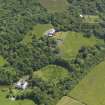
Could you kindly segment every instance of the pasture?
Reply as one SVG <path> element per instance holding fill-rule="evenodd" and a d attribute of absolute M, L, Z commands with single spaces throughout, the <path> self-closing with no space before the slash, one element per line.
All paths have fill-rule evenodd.
<path fill-rule="evenodd" d="M 70 78 L 70 73 L 65 69 L 59 66 L 53 65 L 49 65 L 43 68 L 38 71 L 34 72 L 34 73 L 33 77 L 37 77 L 40 78 L 45 81 L 49 81 L 55 83 L 59 82 L 59 80 L 61 80 L 65 78 Z"/>
<path fill-rule="evenodd" d="M 42 5 L 48 10 L 48 12 L 54 13 L 55 12 L 61 12 L 65 11 L 68 7 L 69 3 L 65 0 L 39 0 Z"/>
<path fill-rule="evenodd" d="M 58 103 L 57 105 L 86 105 L 70 97 L 64 96 Z"/>
<path fill-rule="evenodd" d="M 75 57 L 77 54 L 79 49 L 83 46 L 94 46 L 95 44 L 104 43 L 104 41 L 100 39 L 94 38 L 96 37 L 92 37 L 90 38 L 84 37 L 82 33 L 72 32 L 62 32 L 58 33 L 56 36 L 53 37 L 56 38 L 58 41 L 59 42 L 60 40 L 60 44 L 58 43 L 58 48 L 59 46 L 62 56 L 62 57 L 67 58 Z"/>
<path fill-rule="evenodd" d="M 92 69 L 91 68 L 91 72 L 81 81 L 80 82 L 70 93 L 69 96 L 73 97 L 78 100 L 80 100 L 80 101 L 85 103 L 87 105 L 105 105 L 105 61 L 101 63 Z"/>

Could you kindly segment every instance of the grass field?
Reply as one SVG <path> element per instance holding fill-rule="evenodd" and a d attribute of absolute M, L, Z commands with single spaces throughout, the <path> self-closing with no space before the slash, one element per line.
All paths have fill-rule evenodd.
<path fill-rule="evenodd" d="M 27 33 L 24 38 L 23 40 L 24 41 L 22 42 L 27 44 L 31 42 L 32 41 L 32 37 L 35 35 L 37 38 L 41 38 L 39 37 L 43 36 L 44 33 L 51 28 L 52 28 L 54 27 L 50 24 L 38 24 L 34 26 L 32 31 Z M 32 34 L 31 35 L 31 33 L 32 33 Z"/>
<path fill-rule="evenodd" d="M 97 39 L 94 37 L 89 38 L 83 37 L 82 33 L 70 32 L 62 32 L 55 36 L 56 39 L 61 41 L 61 44 L 59 44 L 59 47 L 61 51 L 61 53 L 64 58 L 68 58 L 73 57 L 77 54 L 78 50 L 82 47 L 80 46 L 94 46 L 96 44 L 100 43 L 104 43 L 104 41 L 100 39 Z"/>
<path fill-rule="evenodd" d="M 54 12 L 52 13 L 57 12 L 61 12 L 66 10 L 69 4 L 68 3 L 66 0 L 39 0 L 42 5 L 50 12 Z"/>
<path fill-rule="evenodd" d="M 34 77 L 38 77 L 45 81 L 50 81 L 54 83 L 56 83 L 60 80 L 65 78 L 69 78 L 70 75 L 68 71 L 65 69 L 61 67 L 53 65 L 48 65 L 50 66 L 47 66 L 43 68 L 38 71 L 34 72 Z"/>
<path fill-rule="evenodd" d="M 50 24 L 38 24 L 35 26 L 34 27 L 33 33 L 35 33 L 37 37 L 41 37 L 46 31 L 54 27 Z"/>
<path fill-rule="evenodd" d="M 0 105 L 35 105 L 35 103 L 33 101 L 29 100 L 22 100 L 16 101 L 12 101 L 6 98 L 7 90 L 7 88 L 5 87 L 0 87 Z M 5 89 L 5 91 L 1 91 L 4 90 Z"/>
<path fill-rule="evenodd" d="M 84 105 L 84 104 L 76 100 L 66 96 L 64 96 L 58 103 L 57 105 Z"/>
<path fill-rule="evenodd" d="M 83 102 L 87 104 L 85 105 L 105 105 L 105 62 L 102 62 L 102 63 L 98 65 L 94 68 L 93 68 L 89 74 L 81 81 L 80 82 L 70 93 L 69 95 L 72 97 L 74 97 L 74 98 Z"/>

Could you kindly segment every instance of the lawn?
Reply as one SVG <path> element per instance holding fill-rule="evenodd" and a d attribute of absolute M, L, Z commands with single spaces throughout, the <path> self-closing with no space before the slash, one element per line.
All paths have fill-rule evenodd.
<path fill-rule="evenodd" d="M 12 101 L 6 98 L 6 94 L 8 93 L 8 89 L 5 87 L 0 87 L 0 105 L 34 105 L 36 104 L 32 101 L 27 99 L 28 100 L 22 100 L 16 101 Z M 2 91 L 3 90 L 5 91 Z"/>
<path fill-rule="evenodd" d="M 49 81 L 55 83 L 56 83 L 60 80 L 65 78 L 69 78 L 70 76 L 69 72 L 65 69 L 59 66 L 54 65 L 51 65 L 47 66 L 43 68 L 38 71 L 34 72 L 34 75 L 32 76 L 40 78 L 45 81 Z"/>
<path fill-rule="evenodd" d="M 85 105 L 105 105 L 105 61 L 101 63 L 91 70 L 91 72 L 81 81 L 80 82 L 70 93 L 69 96 L 71 96 L 78 100 L 82 101 L 83 102 L 87 104 Z"/>
<path fill-rule="evenodd" d="M 34 26 L 32 31 L 27 33 L 24 38 L 23 41 L 23 43 L 27 44 L 31 42 L 32 41 L 32 37 L 35 35 L 37 38 L 41 38 L 39 37 L 43 36 L 44 33 L 48 30 L 54 27 L 50 24 L 38 24 Z M 32 34 L 31 35 L 31 33 L 32 33 Z"/>
<path fill-rule="evenodd" d="M 68 4 L 67 0 L 39 0 L 42 5 L 50 12 L 52 13 L 57 12 L 61 12 L 65 11 L 68 7 L 69 3 Z"/>
<path fill-rule="evenodd" d="M 58 102 L 58 104 L 56 105 L 86 105 L 72 98 L 65 96 Z"/>
<path fill-rule="evenodd" d="M 55 36 L 53 37 L 56 38 L 58 40 L 59 44 L 58 45 L 60 49 L 62 56 L 62 57 L 66 58 L 70 58 L 76 56 L 77 53 L 79 49 L 83 46 L 94 46 L 96 44 L 100 43 L 104 43 L 104 41 L 100 39 L 96 39 L 95 37 L 91 37 L 91 38 L 84 37 L 82 33 L 72 32 L 63 32 L 59 33 Z"/>
<path fill-rule="evenodd" d="M 36 24 L 38 25 L 34 26 L 33 32 L 35 33 L 37 37 L 41 37 L 46 31 L 54 27 L 50 24 Z"/>

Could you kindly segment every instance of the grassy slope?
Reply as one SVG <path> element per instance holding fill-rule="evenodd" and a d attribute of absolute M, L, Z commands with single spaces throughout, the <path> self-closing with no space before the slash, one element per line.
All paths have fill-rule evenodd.
<path fill-rule="evenodd" d="M 66 10 L 69 4 L 68 3 L 66 0 L 39 0 L 42 5 L 50 12 L 61 12 Z"/>
<path fill-rule="evenodd" d="M 105 105 L 105 62 L 102 62 L 102 63 L 98 65 L 93 69 L 92 70 L 77 86 L 71 91 L 70 96 L 71 96 L 77 99 L 78 100 L 82 101 L 83 102 L 87 104 L 85 105 Z"/>
<path fill-rule="evenodd" d="M 85 105 L 80 102 L 78 102 L 78 101 L 66 96 L 64 96 L 58 103 L 57 105 Z"/>
<path fill-rule="evenodd" d="M 7 90 L 6 87 L 0 87 L 0 105 L 35 105 L 35 103 L 33 101 L 29 100 L 22 100 L 16 101 L 12 101 L 6 98 Z M 4 90 L 5 88 L 6 91 L 2 91 L 2 88 Z"/>
<path fill-rule="evenodd" d="M 98 43 L 103 43 L 105 42 L 100 39 L 97 39 L 94 37 L 89 38 L 83 37 L 82 33 L 70 32 L 64 32 L 60 33 L 54 37 L 57 39 L 62 40 L 62 44 L 59 45 L 60 49 L 61 49 L 62 55 L 64 58 L 68 58 L 72 57 L 76 55 L 81 46 L 92 46 Z"/>
<path fill-rule="evenodd" d="M 33 34 L 34 35 L 38 38 L 40 38 L 45 32 L 51 28 L 52 28 L 54 27 L 50 24 L 38 24 L 34 26 L 32 31 L 27 33 L 23 40 L 24 41 L 22 42 L 27 44 L 31 42 L 32 40 Z M 30 34 L 31 32 L 32 34 L 32 35 Z"/>
<path fill-rule="evenodd" d="M 61 79 L 62 79 L 66 78 L 70 76 L 69 72 L 65 69 L 61 67 L 53 65 L 48 65 L 50 66 L 47 66 L 43 68 L 38 71 L 34 72 L 34 76 L 37 77 L 38 77 L 45 81 L 50 81 L 56 83 Z"/>

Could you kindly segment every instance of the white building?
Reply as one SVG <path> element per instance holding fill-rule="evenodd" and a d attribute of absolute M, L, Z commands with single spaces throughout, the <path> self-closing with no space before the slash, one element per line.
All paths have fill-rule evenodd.
<path fill-rule="evenodd" d="M 28 82 L 23 80 L 21 80 L 19 81 L 15 84 L 16 89 L 17 88 L 22 89 L 26 89 L 28 85 Z"/>
<path fill-rule="evenodd" d="M 23 86 L 22 84 L 22 89 L 26 89 L 28 85 L 28 82 L 24 82 Z"/>
<path fill-rule="evenodd" d="M 49 36 L 53 36 L 55 34 L 56 30 L 53 28 L 51 29 L 46 32 L 45 31 L 45 35 Z"/>

